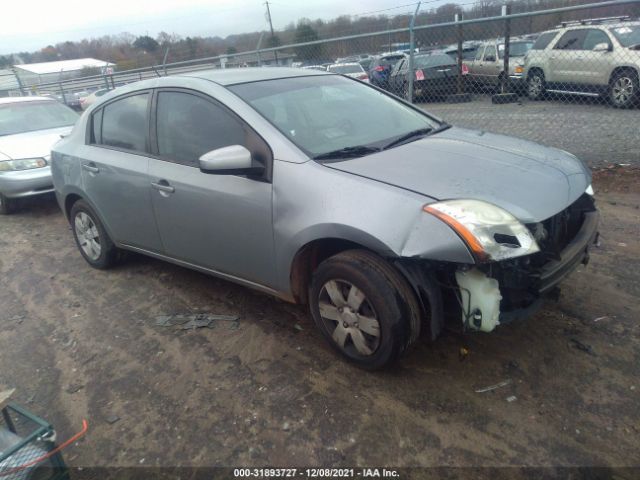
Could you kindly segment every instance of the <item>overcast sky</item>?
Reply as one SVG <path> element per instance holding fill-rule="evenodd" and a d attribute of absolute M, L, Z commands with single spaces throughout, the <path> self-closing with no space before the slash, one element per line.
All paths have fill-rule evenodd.
<path fill-rule="evenodd" d="M 3 2 L 2 11 L 2 25 L 0 29 L 0 54 L 37 50 L 48 45 L 65 41 L 128 32 L 138 35 L 147 34 L 154 37 L 161 31 L 187 36 L 220 36 L 262 30 L 268 28 L 263 0 L 85 0 L 30 0 L 26 2 L 15 1 Z M 354 15 L 409 4 L 414 0 L 274 0 L 270 8 L 275 29 L 281 29 L 291 22 L 303 17 L 328 19 L 345 14 Z M 407 12 L 413 8 L 408 6 L 386 12 L 392 14 Z M 431 3 L 427 6 L 434 7 L 448 2 L 443 0 Z"/>

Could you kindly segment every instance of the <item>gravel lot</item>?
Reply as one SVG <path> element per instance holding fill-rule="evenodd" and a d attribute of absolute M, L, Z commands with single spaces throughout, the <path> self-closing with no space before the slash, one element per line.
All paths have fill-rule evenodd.
<path fill-rule="evenodd" d="M 90 269 L 77 251 L 66 222 L 52 198 L 32 200 L 17 214 L 0 218 L 0 386 L 17 387 L 16 401 L 56 424 L 61 441 L 79 430 L 83 417 L 89 421 L 89 433 L 66 451 L 66 459 L 73 467 L 104 466 L 385 466 L 521 467 L 598 466 L 616 470 L 617 478 L 637 478 L 637 470 L 618 470 L 627 467 L 640 467 L 638 440 L 640 432 L 640 329 L 638 325 L 640 289 L 640 174 L 608 170 L 596 176 L 597 199 L 603 215 L 601 248 L 594 250 L 591 263 L 564 282 L 562 298 L 527 321 L 503 326 L 493 333 L 466 335 L 446 333 L 434 344 L 422 343 L 393 371 L 367 374 L 338 359 L 323 341 L 304 310 L 241 287 L 150 258 L 135 256 L 110 272 Z M 181 313 L 213 313 L 239 315 L 239 322 L 216 322 L 213 329 L 184 330 L 156 325 L 158 315 Z M 475 390 L 506 381 L 509 385 L 480 394 Z M 513 478 L 515 471 L 509 469 L 503 478 Z"/>
<path fill-rule="evenodd" d="M 573 97 L 577 104 L 553 99 L 539 102 L 532 102 L 522 96 L 519 103 L 493 105 L 489 96 L 476 96 L 475 100 L 469 103 L 450 104 L 440 103 L 427 103 L 420 105 L 426 110 L 455 125 L 521 137 L 566 150 L 576 155 L 592 166 L 600 166 L 611 163 L 627 163 L 640 165 L 640 126 L 640 109 L 626 110 L 615 109 L 600 100 L 581 97 Z"/>

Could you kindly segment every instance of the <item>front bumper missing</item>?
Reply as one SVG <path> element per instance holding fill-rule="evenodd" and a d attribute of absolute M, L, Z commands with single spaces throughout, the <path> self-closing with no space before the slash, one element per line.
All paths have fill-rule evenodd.
<path fill-rule="evenodd" d="M 471 330 L 492 331 L 496 326 L 531 316 L 543 305 L 544 299 L 558 293 L 557 285 L 581 264 L 587 264 L 589 257 L 589 247 L 597 242 L 599 215 L 596 210 L 583 213 L 582 224 L 573 238 L 560 252 L 556 258 L 538 267 L 534 267 L 526 257 L 496 263 L 467 270 L 458 270 L 455 275 L 460 293 L 463 326 Z M 496 294 L 493 285 L 499 285 L 500 294 Z M 500 312 L 496 316 L 496 308 Z"/>
<path fill-rule="evenodd" d="M 544 266 L 540 274 L 539 294 L 543 294 L 549 291 L 582 263 L 586 264 L 588 261 L 588 252 L 589 246 L 597 242 L 598 232 L 599 215 L 597 211 L 585 212 L 582 227 L 574 238 L 561 252 L 559 260 L 553 260 Z"/>

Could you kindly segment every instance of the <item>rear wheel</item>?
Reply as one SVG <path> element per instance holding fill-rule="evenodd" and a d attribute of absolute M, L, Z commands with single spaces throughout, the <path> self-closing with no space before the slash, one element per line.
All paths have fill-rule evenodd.
<path fill-rule="evenodd" d="M 116 263 L 118 251 L 93 209 L 84 200 L 78 200 L 71 209 L 70 216 L 70 220 L 75 240 L 80 252 L 87 262 L 93 267 L 99 269 L 107 269 Z"/>
<path fill-rule="evenodd" d="M 609 90 L 609 98 L 613 106 L 617 108 L 630 108 L 637 102 L 638 98 L 639 83 L 637 74 L 630 70 L 615 73 L 610 83 Z"/>
<path fill-rule="evenodd" d="M 533 70 L 529 75 L 527 79 L 527 89 L 528 97 L 532 100 L 540 100 L 544 98 L 546 91 L 545 78 L 543 72 L 539 70 Z"/>
<path fill-rule="evenodd" d="M 317 326 L 335 350 L 352 362 L 366 369 L 378 369 L 396 362 L 419 335 L 420 321 L 420 311 L 415 295 L 403 277 L 383 259 L 372 253 L 361 250 L 350 250 L 336 255 L 322 262 L 314 274 L 309 295 L 311 312 Z"/>
<path fill-rule="evenodd" d="M 13 200 L 8 198 L 2 194 L 0 192 L 0 214 L 5 215 L 7 215 L 13 212 L 15 204 Z"/>

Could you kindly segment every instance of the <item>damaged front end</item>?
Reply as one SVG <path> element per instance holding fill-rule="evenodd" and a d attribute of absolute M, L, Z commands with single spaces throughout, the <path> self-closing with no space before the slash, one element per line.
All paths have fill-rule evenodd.
<path fill-rule="evenodd" d="M 470 330 L 491 331 L 498 325 L 529 316 L 541 305 L 545 297 L 557 297 L 559 290 L 557 284 L 581 264 L 587 264 L 589 259 L 589 247 L 598 240 L 598 215 L 592 196 L 585 193 L 569 207 L 543 222 L 526 225 L 540 250 L 529 255 L 471 266 L 459 266 L 454 273 L 463 325 Z"/>
<path fill-rule="evenodd" d="M 415 257 L 402 259 L 396 262 L 421 298 L 431 338 L 435 339 L 444 326 L 445 318 L 452 319 L 465 330 L 490 332 L 498 325 L 532 315 L 546 298 L 558 295 L 558 283 L 581 264 L 587 264 L 589 257 L 589 247 L 598 240 L 598 213 L 589 190 L 564 210 L 541 222 L 524 225 L 506 212 L 492 205 L 462 201 L 443 202 L 425 207 L 425 211 L 432 213 L 451 226 L 466 244 L 476 260 L 476 264 L 421 260 Z"/>

